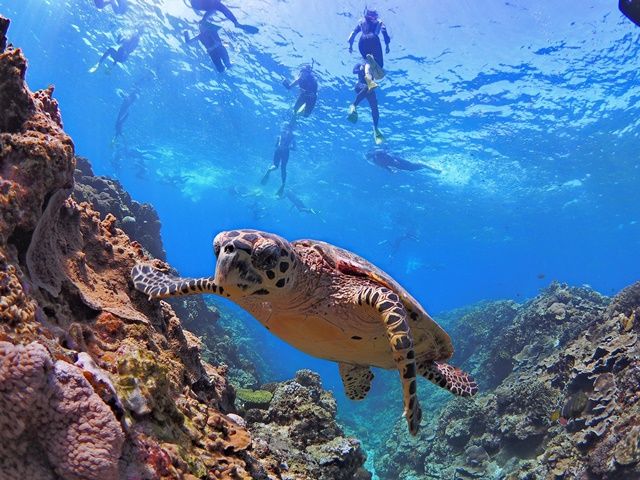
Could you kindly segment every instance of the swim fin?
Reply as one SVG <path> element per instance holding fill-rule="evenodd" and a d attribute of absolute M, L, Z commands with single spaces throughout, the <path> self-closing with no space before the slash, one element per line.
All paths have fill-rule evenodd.
<path fill-rule="evenodd" d="M 370 68 L 370 72 L 374 79 L 379 80 L 385 77 L 385 71 L 379 65 L 375 59 L 372 54 L 367 54 L 366 60 Z"/>
<path fill-rule="evenodd" d="M 385 139 L 382 133 L 378 128 L 374 127 L 374 140 L 376 145 L 379 145 L 383 143 Z"/>
<path fill-rule="evenodd" d="M 101 64 L 102 63 L 97 63 L 88 70 L 89 73 L 95 73 L 99 68 Z"/>
<path fill-rule="evenodd" d="M 352 123 L 356 123 L 358 119 L 358 115 L 356 107 L 353 103 L 349 108 L 348 116 L 347 119 Z"/>
<path fill-rule="evenodd" d="M 257 27 L 250 25 L 240 24 L 235 25 L 247 33 L 251 34 L 255 34 L 259 32 L 259 30 Z"/>
<path fill-rule="evenodd" d="M 373 80 L 367 77 L 365 77 L 365 80 L 367 84 L 368 90 L 371 91 L 378 87 L 378 84 Z"/>
<path fill-rule="evenodd" d="M 305 111 L 307 106 L 306 103 L 304 103 L 297 109 L 296 114 L 298 115 L 302 115 Z"/>

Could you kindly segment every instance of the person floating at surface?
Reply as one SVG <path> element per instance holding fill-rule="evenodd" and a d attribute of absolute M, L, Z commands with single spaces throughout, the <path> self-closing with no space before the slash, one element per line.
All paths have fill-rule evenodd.
<path fill-rule="evenodd" d="M 384 141 L 384 137 L 378 127 L 379 119 L 379 113 L 377 97 L 375 90 L 369 89 L 366 83 L 365 76 L 365 63 L 355 65 L 353 73 L 358 75 L 358 81 L 355 86 L 356 96 L 355 100 L 349 108 L 348 120 L 353 123 L 356 123 L 358 119 L 357 108 L 361 101 L 366 98 L 371 108 L 373 122 L 375 143 L 378 145 Z"/>
<path fill-rule="evenodd" d="M 299 114 L 308 117 L 312 112 L 317 100 L 318 83 L 313 71 L 312 65 L 306 64 L 301 69 L 297 78 L 293 82 L 289 82 L 286 78 L 282 81 L 285 88 L 290 89 L 297 85 L 300 89 L 300 93 L 294 107 L 294 114 Z"/>
<path fill-rule="evenodd" d="M 383 22 L 379 20 L 377 10 L 366 8 L 364 13 L 364 17 L 355 28 L 349 37 L 348 41 L 349 45 L 349 52 L 352 53 L 354 40 L 358 33 L 362 33 L 358 42 L 359 51 L 366 62 L 365 71 L 365 77 L 366 83 L 369 89 L 373 89 L 377 87 L 375 79 L 382 79 L 385 75 L 384 68 L 384 62 L 381 43 L 379 37 L 380 32 L 383 35 L 386 47 L 385 51 L 388 55 L 390 51 L 390 38 Z"/>
<path fill-rule="evenodd" d="M 199 34 L 189 40 L 188 32 L 184 32 L 185 43 L 190 44 L 198 40 L 205 48 L 218 72 L 221 73 L 232 66 L 227 50 L 219 36 L 218 31 L 221 27 L 206 21 L 201 21 L 199 25 Z"/>
<path fill-rule="evenodd" d="M 113 65 L 126 61 L 129 56 L 137 47 L 139 43 L 141 34 L 141 31 L 137 31 L 128 36 L 121 36 L 117 39 L 119 44 L 118 48 L 110 47 L 102 56 L 98 63 L 89 70 L 90 74 L 96 72 L 102 65 L 105 60 L 110 56 L 113 60 Z"/>
<path fill-rule="evenodd" d="M 268 169 L 263 178 L 261 183 L 265 185 L 269 178 L 271 172 L 280 168 L 281 170 L 281 177 L 282 183 L 280 188 L 277 193 L 278 197 L 282 198 L 284 193 L 285 184 L 287 175 L 286 172 L 286 168 L 289 158 L 290 150 L 295 150 L 295 140 L 293 130 L 295 123 L 295 116 L 290 122 L 285 123 L 276 143 L 276 149 L 274 153 L 273 163 Z"/>
<path fill-rule="evenodd" d="M 115 14 L 123 14 L 127 11 L 128 7 L 128 0 L 94 0 L 95 6 L 100 10 L 104 8 L 108 5 L 111 5 L 112 8 Z"/>
<path fill-rule="evenodd" d="M 415 171 L 425 169 L 429 170 L 434 173 L 441 173 L 441 171 L 426 164 L 409 161 L 390 154 L 385 149 L 374 149 L 366 153 L 367 160 L 371 163 L 394 173 L 398 170 Z"/>
<path fill-rule="evenodd" d="M 253 34 L 259 31 L 257 27 L 250 25 L 240 24 L 234 14 L 224 5 L 223 5 L 221 0 L 191 0 L 190 2 L 191 6 L 194 10 L 203 11 L 205 12 L 202 18 L 203 22 L 208 20 L 215 12 L 219 11 L 228 19 L 234 23 L 235 27 L 244 30 L 245 32 Z"/>

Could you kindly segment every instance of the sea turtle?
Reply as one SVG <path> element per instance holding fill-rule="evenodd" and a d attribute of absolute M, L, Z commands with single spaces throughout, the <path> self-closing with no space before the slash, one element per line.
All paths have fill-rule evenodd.
<path fill-rule="evenodd" d="M 137 264 L 131 272 L 135 288 L 154 298 L 209 293 L 229 298 L 252 314 L 271 332 L 295 347 L 313 356 L 337 362 L 347 397 L 354 400 L 363 399 L 369 390 L 373 375 L 370 366 L 399 371 L 403 389 L 404 412 L 411 434 L 415 435 L 419 429 L 421 411 L 416 394 L 416 374 L 422 375 L 435 384 L 461 396 L 472 396 L 478 391 L 477 384 L 468 374 L 445 363 L 454 353 L 450 337 L 400 285 L 384 272 L 357 255 L 327 243 L 314 240 L 299 240 L 290 242 L 274 234 L 253 230 L 233 230 L 217 234 L 213 244 L 217 261 L 215 277 L 193 279 L 171 276 L 149 265 Z"/>

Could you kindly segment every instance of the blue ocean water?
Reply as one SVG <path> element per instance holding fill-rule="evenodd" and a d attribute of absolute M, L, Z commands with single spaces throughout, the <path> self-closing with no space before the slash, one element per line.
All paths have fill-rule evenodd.
<path fill-rule="evenodd" d="M 346 40 L 365 6 L 362 1 L 286 0 L 250 0 L 228 3 L 241 22 L 257 25 L 261 32 L 251 36 L 217 16 L 233 65 L 230 71 L 218 75 L 201 46 L 184 46 L 183 31 L 197 34 L 196 15 L 179 0 L 131 0 L 128 13 L 116 16 L 111 9 L 97 10 L 91 0 L 0 0 L 0 13 L 13 20 L 9 40 L 24 50 L 30 62 L 28 81 L 32 90 L 55 84 L 66 130 L 75 141 L 77 154 L 90 158 L 96 173 L 117 177 L 136 200 L 152 203 L 159 213 L 168 261 L 186 276 L 210 276 L 215 264 L 211 243 L 216 232 L 233 228 L 254 228 L 277 233 L 289 239 L 317 238 L 354 251 L 389 272 L 434 314 L 485 299 L 526 299 L 554 280 L 576 285 L 587 284 L 608 295 L 637 279 L 640 271 L 640 162 L 638 147 L 640 128 L 640 30 L 618 13 L 616 1 L 594 0 L 493 2 L 465 0 L 457 2 L 379 0 L 376 5 L 392 36 L 391 51 L 385 58 L 386 77 L 378 88 L 384 146 L 391 153 L 441 170 L 391 173 L 366 161 L 365 154 L 374 147 L 368 107 L 363 103 L 357 125 L 345 120 L 356 78 L 351 71 L 360 54 L 349 54 Z M 275 141 L 297 95 L 280 84 L 313 59 L 320 85 L 318 105 L 310 118 L 300 120 L 296 129 L 297 145 L 289 161 L 287 187 L 317 214 L 300 212 L 286 199 L 277 199 L 278 174 L 264 187 L 259 182 L 272 158 Z M 326 386 L 342 396 L 336 365 L 309 358 L 269 336 L 262 344 L 282 379 L 307 366 L 321 372 Z M 89 70 L 120 35 L 140 28 L 141 44 L 124 64 L 91 74 Z M 112 143 L 122 93 L 130 92 L 137 83 L 141 96 L 131 107 L 122 139 Z M 119 166 L 112 161 L 119 148 L 130 149 Z"/>

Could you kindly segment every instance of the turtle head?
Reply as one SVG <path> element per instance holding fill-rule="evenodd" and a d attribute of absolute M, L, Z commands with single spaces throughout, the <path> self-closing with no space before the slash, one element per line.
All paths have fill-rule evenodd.
<path fill-rule="evenodd" d="M 289 291 L 293 283 L 293 278 L 298 260 L 291 244 L 284 239 L 274 234 L 253 230 L 234 230 L 218 234 L 214 240 L 214 251 L 217 258 L 215 279 L 216 285 L 222 288 L 230 298 L 235 299 L 250 297 L 263 298 L 267 300 Z"/>

